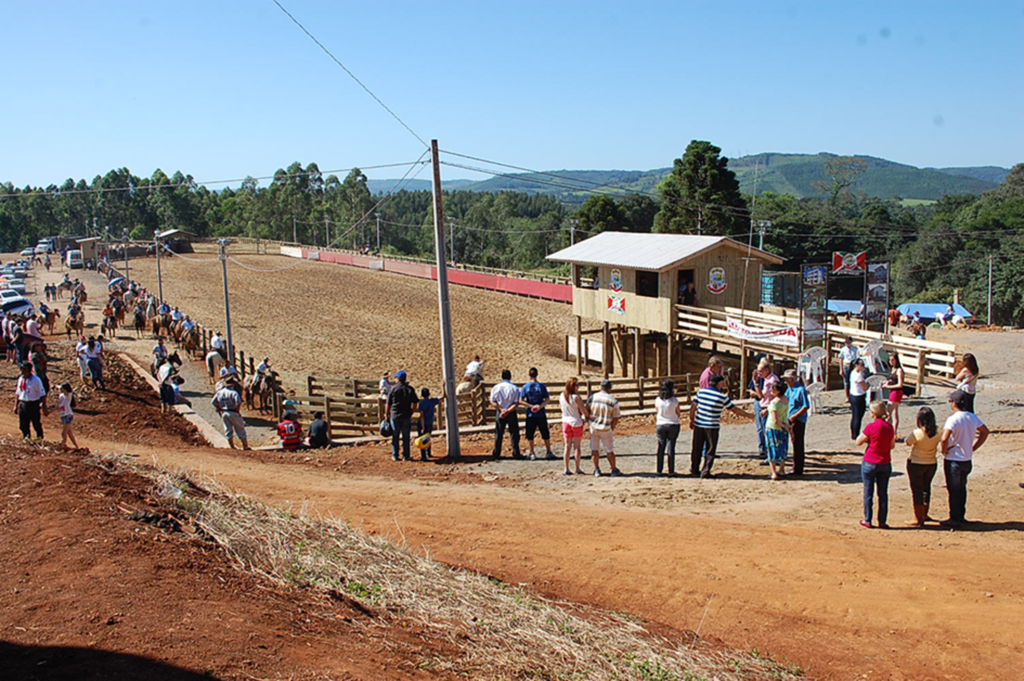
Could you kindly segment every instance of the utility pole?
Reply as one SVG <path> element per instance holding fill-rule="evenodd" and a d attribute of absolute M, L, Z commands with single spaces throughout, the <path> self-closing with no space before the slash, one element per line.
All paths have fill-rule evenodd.
<path fill-rule="evenodd" d="M 123 228 L 123 238 L 124 260 L 125 269 L 124 276 L 125 283 L 130 283 L 128 259 L 129 259 L 128 255 L 129 237 L 127 228 Z"/>
<path fill-rule="evenodd" d="M 298 243 L 297 240 L 297 234 L 296 219 L 294 215 L 292 219 L 293 221 L 293 243 Z"/>
<path fill-rule="evenodd" d="M 987 324 L 991 326 L 992 324 L 992 302 L 993 280 L 993 264 L 994 256 L 990 254 L 989 258 L 988 277 L 988 290 L 987 299 L 988 307 Z"/>
<path fill-rule="evenodd" d="M 377 232 L 376 233 L 376 250 L 379 254 L 381 247 L 381 218 L 379 213 L 376 213 Z"/>
<path fill-rule="evenodd" d="M 109 268 L 110 262 L 110 246 L 109 229 L 109 225 L 104 227 L 105 258 L 106 262 Z M 88 225 L 88 221 L 86 224 Z"/>
<path fill-rule="evenodd" d="M 434 222 L 435 230 L 435 252 L 437 264 L 438 291 L 442 348 L 442 356 L 446 418 L 446 436 L 449 459 L 461 459 L 458 417 L 458 403 L 455 391 L 455 380 L 454 357 L 447 271 L 445 256 L 445 238 L 438 142 L 435 138 L 431 143 L 431 150 L 433 173 Z"/>
<path fill-rule="evenodd" d="M 574 218 L 569 218 L 568 223 L 570 230 L 570 245 L 575 245 L 575 232 L 577 225 L 578 227 L 579 220 Z"/>
<path fill-rule="evenodd" d="M 162 290 L 161 254 L 162 246 L 160 240 L 160 233 L 155 231 L 154 234 L 154 241 L 156 256 L 156 261 L 158 277 L 158 299 L 161 305 L 163 303 Z"/>
<path fill-rule="evenodd" d="M 455 221 L 452 217 L 448 219 L 450 227 L 449 228 L 448 239 L 450 247 L 450 261 L 453 265 L 455 264 L 454 247 L 454 235 Z"/>
<path fill-rule="evenodd" d="M 759 250 L 763 250 L 764 240 L 767 230 L 767 228 L 771 227 L 772 223 L 766 220 L 758 220 L 757 224 L 759 232 Z"/>
<path fill-rule="evenodd" d="M 226 324 L 228 365 L 233 367 L 235 358 L 232 338 L 232 334 L 230 312 L 228 287 L 226 267 L 227 256 L 226 247 L 228 243 L 227 239 L 222 238 L 218 240 L 219 249 L 218 256 L 222 264 L 223 283 Z"/>
<path fill-rule="evenodd" d="M 325 227 L 325 236 L 326 234 L 325 243 L 325 248 L 330 248 L 330 240 L 329 221 L 328 217 L 325 213 L 324 219 Z"/>

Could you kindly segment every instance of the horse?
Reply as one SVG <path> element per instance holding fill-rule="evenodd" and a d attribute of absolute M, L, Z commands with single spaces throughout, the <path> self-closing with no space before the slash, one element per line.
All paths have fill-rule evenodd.
<path fill-rule="evenodd" d="M 67 335 L 69 339 L 72 337 L 72 331 L 74 331 L 76 336 L 80 336 L 84 331 L 85 326 L 84 319 L 84 313 L 80 310 L 76 315 L 68 316 L 65 320 L 65 327 Z"/>
<path fill-rule="evenodd" d="M 256 407 L 261 414 L 270 409 L 272 404 L 272 393 L 280 389 L 280 384 L 277 372 L 269 370 L 260 381 L 260 374 L 255 374 L 244 383 L 243 394 L 247 408 L 251 410 L 259 398 Z"/>
<path fill-rule="evenodd" d="M 105 336 L 109 332 L 110 338 L 114 338 L 116 336 L 117 326 L 117 321 L 115 316 L 111 315 L 106 315 L 103 319 L 101 326 L 101 331 Z"/>
<path fill-rule="evenodd" d="M 176 369 L 181 367 L 183 363 L 181 358 L 177 351 L 171 353 L 164 359 L 155 359 L 151 364 L 150 370 L 152 375 L 155 377 L 161 366 L 166 363 L 171 364 Z"/>
<path fill-rule="evenodd" d="M 69 281 L 61 281 L 57 286 L 58 297 L 63 298 L 64 291 L 72 292 L 74 289 L 74 284 Z"/>
<path fill-rule="evenodd" d="M 162 314 L 153 316 L 150 321 L 151 321 L 152 332 L 154 337 L 158 337 L 162 335 L 166 337 L 169 333 L 170 321 L 170 314 Z"/>
<path fill-rule="evenodd" d="M 134 311 L 133 316 L 133 325 L 138 338 L 142 337 L 146 329 L 147 321 L 144 310 L 140 307 L 137 306 Z"/>
<path fill-rule="evenodd" d="M 60 313 L 58 309 L 53 309 L 44 313 L 40 313 L 39 320 L 40 327 L 46 327 L 48 335 L 53 335 L 56 321 L 60 316 Z"/>
<path fill-rule="evenodd" d="M 215 350 L 210 350 L 205 357 L 205 361 L 209 376 L 211 385 L 215 383 L 219 378 L 219 374 L 220 370 L 226 363 L 222 354 Z"/>
<path fill-rule="evenodd" d="M 455 392 L 456 396 L 473 392 L 477 387 L 483 383 L 482 377 L 476 375 L 464 377 L 464 380 L 457 385 Z"/>
<path fill-rule="evenodd" d="M 201 351 L 201 346 L 199 333 L 197 328 L 193 327 L 192 329 L 182 334 L 180 342 L 181 346 L 190 357 L 196 358 Z"/>

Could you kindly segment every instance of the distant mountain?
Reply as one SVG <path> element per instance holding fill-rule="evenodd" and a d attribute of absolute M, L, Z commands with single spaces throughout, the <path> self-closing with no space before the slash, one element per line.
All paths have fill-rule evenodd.
<path fill-rule="evenodd" d="M 970 168 L 920 168 L 870 156 L 858 156 L 867 166 L 850 189 L 855 192 L 882 198 L 900 197 L 904 199 L 935 200 L 950 194 L 978 194 L 996 187 L 1007 175 L 1008 169 L 990 166 Z M 627 195 L 631 193 L 656 193 L 657 184 L 670 172 L 670 167 L 645 171 L 617 170 L 559 170 L 540 173 L 521 173 L 479 181 L 460 180 L 444 181 L 445 188 L 487 192 L 512 191 L 553 194 L 566 204 L 579 205 L 595 190 L 614 195 Z M 813 186 L 814 181 L 825 180 L 824 161 L 836 155 L 823 152 L 818 154 L 795 154 L 765 153 L 730 159 L 729 166 L 736 174 L 744 193 L 771 191 L 803 197 L 822 196 L 821 192 Z M 396 180 L 369 180 L 369 188 L 375 193 L 387 191 L 395 185 Z M 412 190 L 430 188 L 430 181 L 414 180 L 405 186 Z"/>
<path fill-rule="evenodd" d="M 385 179 L 381 180 L 373 179 L 367 179 L 367 186 L 371 194 L 382 194 L 390 191 L 401 181 L 398 179 Z M 432 183 L 430 180 L 414 179 L 406 182 L 402 182 L 402 187 L 409 191 L 428 191 L 432 189 Z M 445 189 L 451 190 L 460 189 L 464 189 L 468 185 L 475 184 L 475 181 L 469 180 L 454 180 L 444 181 L 442 182 Z"/>

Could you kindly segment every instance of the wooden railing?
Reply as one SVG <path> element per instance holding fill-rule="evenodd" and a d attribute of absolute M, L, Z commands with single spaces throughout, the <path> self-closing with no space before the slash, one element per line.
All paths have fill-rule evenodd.
<path fill-rule="evenodd" d="M 956 345 L 864 330 L 845 328 L 829 330 L 829 342 L 828 346 L 830 362 L 837 357 L 847 337 L 854 340 L 855 345 L 861 346 L 870 341 L 879 340 L 890 354 L 894 352 L 898 353 L 907 381 L 920 385 L 927 383 L 930 378 L 933 383 L 952 382 L 955 375 L 955 367 L 957 359 L 957 350 Z"/>

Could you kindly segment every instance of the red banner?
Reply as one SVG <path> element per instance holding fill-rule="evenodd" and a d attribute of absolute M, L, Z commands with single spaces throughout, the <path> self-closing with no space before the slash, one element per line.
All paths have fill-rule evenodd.
<path fill-rule="evenodd" d="M 832 274 L 863 274 L 866 270 L 867 263 L 866 256 L 866 252 L 856 253 L 833 252 L 832 261 Z"/>

